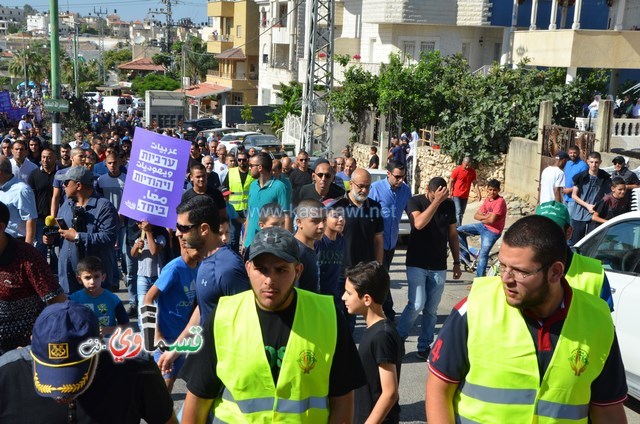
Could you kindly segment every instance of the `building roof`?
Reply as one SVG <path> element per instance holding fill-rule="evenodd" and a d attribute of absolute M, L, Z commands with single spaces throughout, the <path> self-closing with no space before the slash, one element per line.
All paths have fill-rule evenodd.
<path fill-rule="evenodd" d="M 118 65 L 118 69 L 125 70 L 148 71 L 161 72 L 165 70 L 164 66 L 154 64 L 151 58 L 141 58 L 126 63 L 124 64 Z"/>
<path fill-rule="evenodd" d="M 201 98 L 225 92 L 231 91 L 231 88 L 211 83 L 204 83 L 196 84 L 183 91 L 187 97 L 196 98 Z M 177 89 L 176 92 L 182 92 L 184 89 Z"/>
<path fill-rule="evenodd" d="M 235 48 L 228 49 L 216 55 L 215 54 L 215 58 L 220 59 L 243 60 L 247 59 L 241 47 L 237 47 Z"/>

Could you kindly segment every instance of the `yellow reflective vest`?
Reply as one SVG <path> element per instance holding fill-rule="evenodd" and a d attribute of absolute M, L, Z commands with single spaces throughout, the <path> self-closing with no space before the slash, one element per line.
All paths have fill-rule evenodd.
<path fill-rule="evenodd" d="M 296 289 L 297 297 L 295 316 L 278 377 L 277 385 L 274 383 L 264 344 L 253 291 L 248 291 L 232 296 L 221 298 L 217 308 L 214 323 L 215 350 L 218 360 L 215 372 L 225 387 L 222 393 L 214 402 L 213 410 L 216 423 L 327 423 L 329 416 L 328 394 L 330 372 L 337 340 L 337 318 L 333 298 Z"/>
<path fill-rule="evenodd" d="M 606 304 L 600 299 L 578 290 L 573 290 L 571 303 L 550 363 L 541 381 L 539 371 L 535 345 L 520 310 L 507 304 L 500 277 L 486 277 L 475 280 L 467 302 L 469 371 L 454 397 L 454 408 L 458 423 L 587 423 L 592 382 L 600 375 L 610 351 L 614 336 L 613 322 Z"/>
<path fill-rule="evenodd" d="M 228 170 L 228 176 L 229 190 L 232 192 L 229 196 L 229 203 L 231 203 L 238 212 L 246 211 L 248 206 L 248 196 L 250 184 L 254 181 L 253 177 L 248 173 L 243 186 L 240 176 L 239 168 L 235 167 Z"/>
<path fill-rule="evenodd" d="M 572 288 L 580 289 L 597 297 L 601 296 L 605 273 L 601 263 L 599 260 L 587 257 L 574 253 L 565 277 Z"/>

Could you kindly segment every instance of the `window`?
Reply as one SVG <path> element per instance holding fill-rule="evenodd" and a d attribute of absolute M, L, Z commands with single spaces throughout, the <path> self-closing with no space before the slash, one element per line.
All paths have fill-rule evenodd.
<path fill-rule="evenodd" d="M 601 260 L 604 269 L 609 270 L 630 273 L 640 274 L 640 219 L 625 221 L 612 225 L 589 239 L 580 247 L 579 252 L 584 255 Z"/>
<path fill-rule="evenodd" d="M 262 63 L 264 64 L 268 64 L 269 62 L 269 55 L 267 54 L 263 54 L 262 57 Z"/>
<path fill-rule="evenodd" d="M 212 27 L 213 25 L 214 18 L 211 16 L 208 17 L 207 26 Z"/>
<path fill-rule="evenodd" d="M 471 43 L 469 42 L 463 42 L 462 44 L 461 53 L 462 57 L 467 60 L 467 63 L 469 61 L 470 57 L 470 51 Z"/>
<path fill-rule="evenodd" d="M 241 93 L 233 93 L 232 98 L 232 104 L 235 105 L 243 105 L 243 94 Z"/>
<path fill-rule="evenodd" d="M 237 25 L 236 30 L 236 37 L 238 38 L 242 38 L 242 25 Z"/>
<path fill-rule="evenodd" d="M 271 101 L 271 90 L 269 89 L 262 89 L 262 100 L 261 104 L 264 105 L 269 105 Z"/>
<path fill-rule="evenodd" d="M 433 52 L 435 51 L 436 43 L 433 41 L 429 41 L 427 42 L 421 42 L 420 45 L 420 53 L 426 53 Z"/>
<path fill-rule="evenodd" d="M 493 60 L 499 62 L 500 62 L 502 54 L 502 43 L 495 43 L 494 45 L 494 49 Z"/>
<path fill-rule="evenodd" d="M 288 4 L 286 3 L 282 3 L 279 5 L 278 20 L 278 25 L 275 26 L 287 27 Z"/>
<path fill-rule="evenodd" d="M 405 41 L 403 44 L 403 59 L 406 61 L 413 61 L 415 56 L 415 42 L 411 41 Z"/>

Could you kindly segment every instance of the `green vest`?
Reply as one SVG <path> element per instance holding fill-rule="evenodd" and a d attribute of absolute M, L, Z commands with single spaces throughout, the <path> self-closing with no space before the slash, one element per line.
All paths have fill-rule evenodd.
<path fill-rule="evenodd" d="M 229 204 L 230 202 L 239 213 L 247 210 L 248 204 L 248 196 L 250 184 L 254 181 L 253 177 L 249 174 L 247 174 L 244 185 L 242 184 L 240 176 L 239 167 L 229 169 L 228 174 L 229 191 L 230 189 L 231 193 L 229 196 Z"/>
<path fill-rule="evenodd" d="M 613 322 L 606 304 L 600 299 L 578 290 L 573 290 L 571 303 L 550 363 L 541 383 L 535 345 L 520 310 L 507 304 L 500 276 L 475 279 L 467 304 L 469 371 L 454 397 L 454 406 L 457 422 L 466 423 L 587 423 L 592 383 L 601 373 L 611 348 L 614 336 Z"/>
<path fill-rule="evenodd" d="M 320 295 L 297 289 L 297 302 L 293 324 L 282 361 L 277 385 L 274 384 L 270 366 L 267 359 L 253 291 L 249 291 L 220 299 L 214 320 L 215 348 L 218 360 L 215 372 L 225 387 L 222 394 L 214 400 L 213 410 L 216 422 L 227 423 L 327 423 L 329 416 L 328 394 L 330 372 L 337 340 L 337 322 L 336 311 L 332 297 Z"/>
<path fill-rule="evenodd" d="M 572 260 L 565 277 L 572 288 L 578 289 L 599 297 L 601 296 L 605 272 L 599 260 L 587 257 L 574 253 L 572 256 Z"/>

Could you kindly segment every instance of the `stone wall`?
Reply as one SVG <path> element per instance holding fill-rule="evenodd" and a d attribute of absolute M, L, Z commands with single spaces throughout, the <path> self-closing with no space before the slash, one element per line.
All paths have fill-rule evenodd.
<path fill-rule="evenodd" d="M 427 146 L 416 147 L 417 162 L 415 166 L 414 176 L 416 181 L 414 194 L 425 193 L 430 179 L 439 175 L 449 182 L 452 171 L 459 164 L 454 162 L 453 158 L 439 150 Z M 500 182 L 503 189 L 503 194 L 507 200 L 510 215 L 524 215 L 533 213 L 534 207 L 526 200 L 515 194 L 505 192 L 505 172 L 507 155 L 500 155 L 495 161 L 476 167 L 479 185 L 482 192 L 488 179 L 496 179 Z M 368 165 L 370 145 L 360 144 L 353 144 L 352 153 L 356 160 L 359 167 Z M 477 196 L 475 190 L 471 190 L 470 202 L 477 201 Z M 382 160 L 386 153 L 378 152 Z"/>

